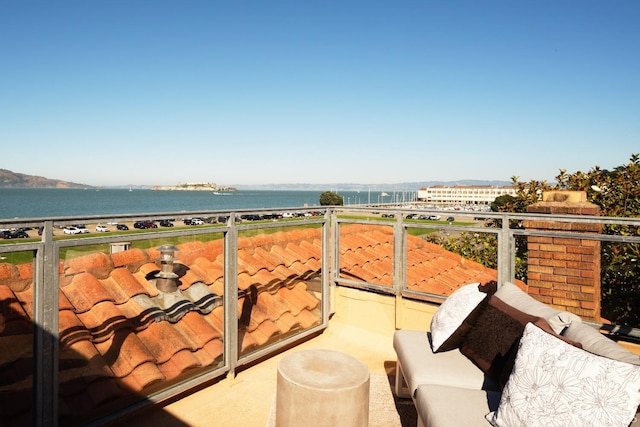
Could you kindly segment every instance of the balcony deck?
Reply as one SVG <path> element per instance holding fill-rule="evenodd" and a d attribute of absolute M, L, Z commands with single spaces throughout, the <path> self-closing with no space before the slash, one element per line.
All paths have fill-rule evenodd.
<path fill-rule="evenodd" d="M 412 401 L 393 398 L 392 389 L 395 372 L 395 354 L 392 344 L 394 325 L 394 303 L 392 298 L 352 289 L 337 288 L 336 313 L 332 316 L 327 329 L 317 336 L 237 373 L 236 378 L 224 378 L 214 384 L 165 405 L 158 405 L 133 417 L 115 422 L 112 426 L 165 426 L 169 427 L 222 425 L 227 426 L 268 426 L 272 418 L 271 409 L 277 386 L 277 364 L 288 353 L 312 348 L 331 349 L 352 355 L 367 365 L 372 376 L 371 389 L 377 388 L 377 400 L 370 402 L 370 426 L 391 427 L 415 426 L 417 420 Z M 407 324 L 417 329 L 423 323 L 422 329 L 428 329 L 428 315 L 431 310 L 427 304 L 414 303 L 407 311 Z"/>
<path fill-rule="evenodd" d="M 225 318 L 214 319 L 217 334 L 207 335 L 217 352 L 202 365 L 183 363 L 175 370 L 164 353 L 166 347 L 172 356 L 185 348 L 182 341 L 165 346 L 159 330 L 152 329 L 141 342 L 150 343 L 155 353 L 117 352 L 125 357 L 112 359 L 127 365 L 126 357 L 136 356 L 133 366 L 143 366 L 141 361 L 168 369 L 162 384 L 151 374 L 116 405 L 103 386 L 97 386 L 96 415 L 116 419 L 110 426 L 198 426 L 203 425 L 268 426 L 276 390 L 277 364 L 285 354 L 307 348 L 335 349 L 351 355 L 365 363 L 385 394 L 371 404 L 371 426 L 415 425 L 415 409 L 410 401 L 395 401 L 391 391 L 396 362 L 391 340 L 396 329 L 428 329 L 430 318 L 438 306 L 419 300 L 440 300 L 463 283 L 514 280 L 515 265 L 513 249 L 517 238 L 558 238 L 563 244 L 577 240 L 592 248 L 609 239 L 620 244 L 640 244 L 639 236 L 609 236 L 585 231 L 583 222 L 638 227 L 640 223 L 636 218 L 602 218 L 533 214 L 492 214 L 503 227 L 488 228 L 466 223 L 404 222 L 404 214 L 389 210 L 397 219 L 376 218 L 372 214 L 363 218 L 341 217 L 334 211 L 329 216 L 285 223 L 293 237 L 279 235 L 275 253 L 258 261 L 245 253 L 250 235 L 256 230 L 282 228 L 281 223 L 227 224 L 209 228 L 138 231 L 126 235 L 127 243 L 153 241 L 151 250 L 142 246 L 115 257 L 134 256 L 114 262 L 104 253 L 90 248 L 84 253 L 84 246 L 123 243 L 118 235 L 60 238 L 54 235 L 55 226 L 77 219 L 34 221 L 23 224 L 34 227 L 44 223 L 43 241 L 7 243 L 0 248 L 0 253 L 21 255 L 20 269 L 8 262 L 5 269 L 5 301 L 20 302 L 33 311 L 22 309 L 8 314 L 26 314 L 20 338 L 25 342 L 24 355 L 14 360 L 28 359 L 32 324 L 43 326 L 32 346 L 34 354 L 44 357 L 27 376 L 33 376 L 33 396 L 26 386 L 38 425 L 49 426 L 65 425 L 67 419 L 83 413 L 75 401 L 66 402 L 60 386 L 58 365 L 70 360 L 69 346 L 88 343 L 92 333 L 76 334 L 76 325 L 91 329 L 78 319 L 103 302 L 109 307 L 127 303 L 135 296 L 125 291 L 129 283 L 148 284 L 147 276 L 156 266 L 158 241 L 189 245 L 180 255 L 182 262 L 189 266 L 205 253 L 206 270 L 194 269 L 184 281 L 190 285 L 201 282 L 215 289 L 214 295 L 224 296 L 224 305 L 217 306 Z M 311 319 L 290 321 L 309 333 L 327 322 L 327 330 L 285 351 L 282 346 L 290 343 L 287 327 L 270 345 L 258 339 L 245 341 L 244 302 L 259 303 L 263 313 L 274 301 L 269 292 L 274 276 L 281 285 L 291 276 L 304 278 L 297 294 L 317 296 L 310 305 L 306 299 L 296 306 L 296 314 L 315 310 Z M 412 229 L 495 234 L 498 269 L 488 268 L 442 249 L 408 233 Z M 125 336 L 131 328 L 117 328 L 111 317 L 88 319 L 102 343 L 103 351 L 93 350 L 93 361 L 111 355 L 108 350 L 123 348 L 112 340 L 118 330 Z M 599 274 L 595 274 L 594 291 L 598 301 L 573 306 L 583 317 L 599 324 Z M 516 221 L 544 224 L 549 221 L 576 224 L 577 231 L 509 228 Z M 385 403 L 395 412 L 395 421 L 379 421 L 377 413 Z M 203 239 L 215 246 L 201 253 L 203 242 L 196 237 L 217 233 L 220 239 Z M 8 387 L 20 404 L 23 383 L 15 382 Z M 119 374 L 105 377 L 119 381 L 135 371 L 117 366 Z M 210 368 L 208 372 L 196 371 L 188 378 L 176 376 L 193 366 Z M 259 284 L 266 299 L 252 300 L 251 285 Z M 72 397 L 94 403 L 90 394 L 73 389 Z M 82 256 L 64 256 L 64 274 L 60 274 L 60 255 L 76 251 Z M 122 269 L 123 276 L 111 276 L 115 266 L 132 265 L 131 270 Z M 121 290 L 117 299 L 106 291 L 103 283 Z M 148 396 L 143 412 L 127 412 L 143 406 L 131 396 L 144 400 Z M 242 301 L 242 314 L 226 309 Z M 599 264 L 590 261 L 583 264 L 599 273 Z M 268 277 L 252 278 L 260 269 L 271 273 Z M 628 337 L 640 337 L 638 330 L 626 328 Z M 116 318 L 142 318 L 137 311 Z M 28 416 L 29 404 L 14 406 Z M 273 272 L 285 263 L 284 274 L 276 276 Z M 207 336 L 194 324 L 195 337 Z M 138 275 L 121 285 L 120 279 L 131 277 L 126 272 Z M 260 332 L 261 316 L 251 330 Z M 219 375 L 215 381 L 202 385 L 211 375 Z M 105 425 L 107 420 L 94 418 L 96 425 Z M 109 219 L 101 216 L 89 220 L 105 222 Z M 557 297 L 563 307 L 571 300 Z M 14 400 L 5 400 L 5 407 L 13 405 Z M 269 354 L 258 363 L 253 358 Z M 234 377 L 224 377 L 226 371 L 235 373 Z M 331 302 L 330 318 L 325 302 Z M 368 237 L 362 227 L 376 235 Z M 271 240 L 257 239 L 264 246 Z M 145 288 L 143 295 L 156 295 Z M 2 338 L 16 339 L 7 332 Z"/>

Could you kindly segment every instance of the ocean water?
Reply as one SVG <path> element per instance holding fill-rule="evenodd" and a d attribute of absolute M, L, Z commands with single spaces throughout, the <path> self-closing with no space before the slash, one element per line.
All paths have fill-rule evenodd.
<path fill-rule="evenodd" d="M 61 216 L 174 212 L 208 210 L 284 208 L 319 207 L 319 198 L 322 191 L 259 191 L 241 190 L 230 193 L 217 194 L 207 191 L 168 191 L 137 189 L 131 191 L 124 189 L 23 189 L 5 188 L 0 190 L 0 219 L 24 218 L 48 218 Z M 389 202 L 393 195 L 378 192 L 335 191 L 343 197 L 346 205 Z"/>

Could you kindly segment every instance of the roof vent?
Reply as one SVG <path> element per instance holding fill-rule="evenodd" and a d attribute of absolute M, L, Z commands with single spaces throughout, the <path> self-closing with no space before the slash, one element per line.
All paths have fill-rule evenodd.
<path fill-rule="evenodd" d="M 183 291 L 179 289 L 179 274 L 176 274 L 175 253 L 180 250 L 174 245 L 166 244 L 157 248 L 161 256 L 155 260 L 160 262 L 160 271 L 146 278 L 153 284 L 160 293 L 156 296 L 152 297 L 146 294 L 135 295 L 134 300 L 145 309 L 146 315 L 156 321 L 162 321 L 177 322 L 190 311 L 197 311 L 203 314 L 209 313 L 215 308 L 222 305 L 222 298 L 216 295 L 203 282 L 196 282 Z"/>
<path fill-rule="evenodd" d="M 160 262 L 161 271 L 156 274 L 156 287 L 160 292 L 167 293 L 172 293 L 178 291 L 178 282 L 177 284 L 178 275 L 174 273 L 173 268 L 175 257 L 175 252 L 179 251 L 178 247 L 166 243 L 158 248 L 162 256 L 156 260 Z"/>

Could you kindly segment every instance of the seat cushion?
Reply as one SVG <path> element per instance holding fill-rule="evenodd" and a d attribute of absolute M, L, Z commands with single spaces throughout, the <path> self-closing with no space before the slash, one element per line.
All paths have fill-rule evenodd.
<path fill-rule="evenodd" d="M 425 427 L 450 427 L 454 426 L 475 427 L 488 427 L 489 424 L 484 417 L 492 411 L 496 410 L 500 401 L 500 393 L 493 391 L 477 390 L 439 385 L 422 385 L 417 388 L 415 400 L 417 411 Z"/>
<path fill-rule="evenodd" d="M 595 354 L 612 359 L 636 365 L 640 365 L 640 356 L 627 350 L 612 340 L 608 338 L 593 327 L 582 323 L 572 323 L 565 331 L 564 336 L 575 341 L 579 341 L 582 345 L 583 349 Z"/>
<path fill-rule="evenodd" d="M 407 384 L 412 396 L 419 385 L 426 384 L 447 385 L 457 387 L 476 389 L 498 390 L 497 385 L 457 349 L 435 353 L 431 350 L 430 341 L 430 333 L 424 331 L 406 330 L 395 331 L 393 344 Z"/>
<path fill-rule="evenodd" d="M 525 313 L 546 319 L 550 318 L 562 312 L 547 305 L 539 301 L 532 297 L 524 291 L 514 284 L 507 282 L 498 288 L 495 294 L 501 300 L 507 304 Z"/>

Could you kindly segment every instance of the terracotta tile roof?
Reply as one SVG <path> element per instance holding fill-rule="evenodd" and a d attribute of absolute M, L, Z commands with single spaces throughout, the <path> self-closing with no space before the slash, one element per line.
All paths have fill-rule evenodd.
<path fill-rule="evenodd" d="M 220 366 L 223 362 L 223 307 L 220 302 L 224 291 L 223 241 L 218 239 L 208 242 L 191 242 L 180 244 L 174 271 L 178 272 L 180 298 L 176 306 L 181 315 L 169 321 L 157 321 L 167 314 L 152 303 L 161 294 L 150 279 L 160 270 L 155 261 L 160 255 L 157 249 L 133 249 L 113 254 L 93 253 L 66 260 L 60 264 L 59 320 L 60 354 L 60 420 L 70 420 L 73 414 L 90 414 L 97 408 L 106 408 L 124 396 L 134 393 L 147 393 L 152 386 L 178 380 L 204 369 Z M 313 292 L 320 287 L 321 259 L 321 231 L 317 228 L 238 238 L 238 282 L 239 294 L 237 312 L 241 334 L 240 352 L 246 353 L 283 337 L 321 322 L 320 302 Z M 0 416 L 6 425 L 30 424 L 29 408 L 31 395 L 33 270 L 31 263 L 18 266 L 0 262 Z M 452 254 L 419 238 L 408 236 L 407 280 L 409 289 L 447 295 L 460 286 L 470 282 L 495 280 L 496 272 Z M 340 269 L 343 276 L 389 286 L 393 286 L 393 229 L 387 226 L 343 225 L 340 231 Z"/>

